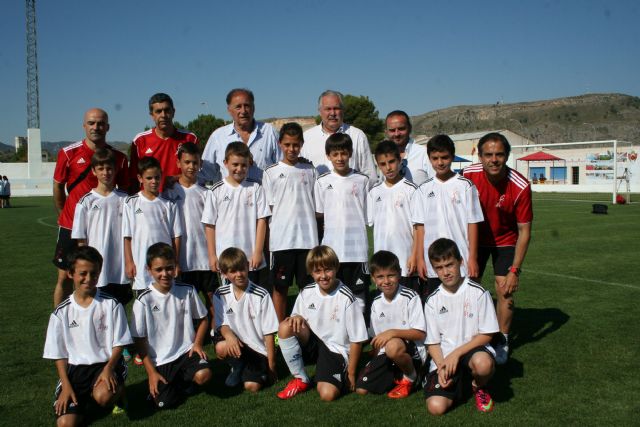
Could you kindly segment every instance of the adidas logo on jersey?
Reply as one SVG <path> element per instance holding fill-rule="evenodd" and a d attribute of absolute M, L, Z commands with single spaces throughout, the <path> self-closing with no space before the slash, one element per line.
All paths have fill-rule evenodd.
<path fill-rule="evenodd" d="M 229 308 L 226 312 L 226 314 L 232 314 L 235 312 L 231 309 L 233 308 Z"/>
<path fill-rule="evenodd" d="M 152 309 L 152 312 L 159 312 L 160 310 L 160 308 L 156 305 L 154 305 Z"/>
<path fill-rule="evenodd" d="M 153 152 L 154 151 L 150 148 L 146 148 L 148 149 L 145 151 L 145 154 L 152 154 Z"/>
<path fill-rule="evenodd" d="M 312 310 L 316 310 L 315 304 L 313 303 L 311 303 L 308 307 L 308 309 Z"/>
<path fill-rule="evenodd" d="M 378 196 L 378 199 L 377 197 L 376 202 L 382 202 L 382 200 L 380 196 Z"/>
<path fill-rule="evenodd" d="M 83 164 L 87 162 L 83 159 L 85 158 L 80 158 L 77 162 L 77 164 Z"/>
<path fill-rule="evenodd" d="M 226 196 L 224 197 L 223 202 L 226 202 L 231 200 L 229 196 L 228 195 L 224 195 Z"/>
<path fill-rule="evenodd" d="M 385 318 L 386 317 L 384 313 L 382 311 L 379 317 L 380 318 Z"/>
<path fill-rule="evenodd" d="M 279 178 L 286 178 L 286 177 L 282 172 L 279 176 Z"/>
<path fill-rule="evenodd" d="M 101 208 L 97 205 L 93 205 L 92 210 L 98 210 Z"/>
<path fill-rule="evenodd" d="M 432 190 L 427 196 L 427 198 L 431 198 L 435 197 L 435 194 Z"/>
<path fill-rule="evenodd" d="M 333 187 L 330 183 L 327 188 L 327 190 L 333 189 Z"/>
<path fill-rule="evenodd" d="M 135 214 L 141 214 L 144 212 L 140 209 L 142 208 L 138 208 L 135 212 Z"/>
<path fill-rule="evenodd" d="M 446 307 L 442 306 L 439 312 L 439 314 L 443 314 L 448 313 L 448 309 L 447 311 Z"/>
<path fill-rule="evenodd" d="M 79 327 L 79 324 L 74 320 L 69 324 L 69 328 L 72 328 Z"/>

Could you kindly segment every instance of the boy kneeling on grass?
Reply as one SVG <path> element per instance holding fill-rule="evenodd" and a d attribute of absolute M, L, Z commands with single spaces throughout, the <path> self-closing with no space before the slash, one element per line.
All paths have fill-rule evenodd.
<path fill-rule="evenodd" d="M 124 346 L 132 343 L 124 308 L 116 299 L 98 289 L 97 285 L 103 259 L 99 252 L 93 247 L 85 246 L 77 248 L 70 256 L 68 276 L 73 282 L 74 292 L 60 304 L 50 316 L 43 357 L 47 359 L 54 359 L 57 371 L 60 379 L 56 388 L 53 407 L 57 418 L 57 426 L 73 426 L 82 424 L 88 401 L 93 400 L 101 407 L 113 406 L 123 393 L 127 370 L 122 354 Z"/>
<path fill-rule="evenodd" d="M 211 379 L 212 374 L 203 345 L 204 338 L 209 330 L 206 309 L 193 286 L 174 281 L 176 265 L 174 251 L 169 244 L 160 242 L 149 246 L 146 258 L 147 269 L 153 280 L 151 286 L 141 292 L 134 302 L 131 319 L 131 332 L 148 376 L 150 397 L 158 408 L 167 408 L 176 405 L 184 395 L 189 394 L 194 384 L 203 385 Z M 194 321 L 198 321 L 197 331 L 194 328 Z"/>
<path fill-rule="evenodd" d="M 428 412 L 434 415 L 442 415 L 456 403 L 462 402 L 468 395 L 468 391 L 472 390 L 475 396 L 476 408 L 482 412 L 490 412 L 493 408 L 493 401 L 485 387 L 494 373 L 495 359 L 495 352 L 489 343 L 494 335 L 499 329 L 496 314 L 491 296 L 488 291 L 466 277 L 461 276 L 460 268 L 463 262 L 456 243 L 451 239 L 441 238 L 433 242 L 428 250 L 429 259 L 442 284 L 425 301 L 425 315 L 427 326 L 426 346 L 431 357 L 430 372 L 424 382 L 424 390 Z"/>
<path fill-rule="evenodd" d="M 304 363 L 316 362 L 316 376 L 317 390 L 322 401 L 334 401 L 344 392 L 355 390 L 356 370 L 362 348 L 362 343 L 368 339 L 363 314 L 353 293 L 336 277 L 340 264 L 338 257 L 330 247 L 322 245 L 309 250 L 306 260 L 306 268 L 316 282 L 307 286 L 300 291 L 290 316 L 280 323 L 278 332 L 280 348 L 288 368 L 294 377 L 283 390 L 276 395 L 281 399 L 288 399 L 311 388 L 311 381 L 305 370 Z"/>
<path fill-rule="evenodd" d="M 278 329 L 278 319 L 268 291 L 249 280 L 249 262 L 245 253 L 239 248 L 232 247 L 224 250 L 218 259 L 220 270 L 230 283 L 220 287 L 214 294 L 215 322 L 215 331 L 214 340 L 216 353 L 219 358 L 227 361 L 231 367 L 231 371 L 225 382 L 228 387 L 234 387 L 243 382 L 245 390 L 257 392 L 264 386 L 272 383 L 277 379 L 275 355 L 275 334 Z"/>
<path fill-rule="evenodd" d="M 361 372 L 356 385 L 356 393 L 361 394 L 373 393 L 377 394 L 388 393 L 388 397 L 396 399 L 409 396 L 426 358 L 424 343 L 426 327 L 420 296 L 413 290 L 400 285 L 402 271 L 398 257 L 390 251 L 378 251 L 372 257 L 370 263 L 370 271 L 376 286 L 382 292 L 374 299 L 371 309 L 370 323 L 374 336 L 371 342 L 373 348 L 374 356 Z"/>

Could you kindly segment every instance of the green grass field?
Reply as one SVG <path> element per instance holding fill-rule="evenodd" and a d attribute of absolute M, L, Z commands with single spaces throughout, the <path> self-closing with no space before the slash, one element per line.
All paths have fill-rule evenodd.
<path fill-rule="evenodd" d="M 223 384 L 227 369 L 222 362 L 214 362 L 214 381 L 203 391 L 175 410 L 160 412 L 149 410 L 145 403 L 147 387 L 144 369 L 131 364 L 127 384 L 130 407 L 127 415 L 104 414 L 93 425 L 233 425 L 307 425 L 406 425 L 410 424 L 457 425 L 469 423 L 476 425 L 637 425 L 640 415 L 640 334 L 638 329 L 640 292 L 637 267 L 640 253 L 640 205 L 609 206 L 609 215 L 591 215 L 591 203 L 563 201 L 561 196 L 534 202 L 535 217 L 532 242 L 523 271 L 512 335 L 513 354 L 508 364 L 499 368 L 492 383 L 492 394 L 497 406 L 492 414 L 478 414 L 471 400 L 438 419 L 427 415 L 422 394 L 417 393 L 402 401 L 392 401 L 384 396 L 346 396 L 333 403 L 320 403 L 315 392 L 306 393 L 290 401 L 279 401 L 275 394 L 289 379 L 281 359 L 280 382 L 256 395 L 227 390 Z M 48 317 L 52 309 L 52 293 L 56 272 L 50 261 L 55 244 L 56 232 L 53 204 L 51 198 L 14 198 L 12 210 L 0 210 L 0 231 L 2 238 L 0 266 L 3 276 L 0 292 L 0 369 L 3 385 L 0 389 L 0 419 L 3 425 L 54 425 L 51 407 L 53 389 L 57 380 L 53 362 L 41 359 Z M 492 277 L 485 277 L 484 283 L 492 283 Z"/>

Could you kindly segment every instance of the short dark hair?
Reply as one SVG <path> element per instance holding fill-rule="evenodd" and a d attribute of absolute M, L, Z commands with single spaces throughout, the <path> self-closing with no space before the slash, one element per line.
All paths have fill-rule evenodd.
<path fill-rule="evenodd" d="M 485 143 L 492 141 L 497 142 L 501 142 L 504 148 L 506 156 L 508 157 L 510 153 L 511 149 L 510 144 L 504 135 L 497 132 L 492 132 L 483 136 L 479 141 L 477 145 L 477 148 L 480 155 L 482 154 L 482 148 Z"/>
<path fill-rule="evenodd" d="M 395 116 L 401 116 L 405 118 L 407 122 L 409 132 L 413 131 L 412 130 L 412 124 L 410 118 L 406 112 L 401 110 L 394 110 L 387 114 L 387 115 L 385 119 L 385 128 L 386 126 L 386 122 L 390 117 Z"/>
<path fill-rule="evenodd" d="M 146 258 L 146 265 L 151 268 L 152 261 L 157 258 L 159 258 L 175 262 L 175 253 L 171 245 L 164 242 L 159 242 L 152 245 L 147 249 Z"/>
<path fill-rule="evenodd" d="M 441 134 L 431 137 L 427 143 L 427 154 L 429 155 L 433 152 L 447 152 L 453 157 L 455 157 L 455 145 L 452 139 L 447 135 Z"/>
<path fill-rule="evenodd" d="M 200 157 L 201 153 L 201 151 L 198 145 L 194 143 L 190 142 L 187 142 L 180 145 L 177 151 L 177 157 L 179 161 L 184 153 Z"/>
<path fill-rule="evenodd" d="M 393 141 L 387 140 L 383 140 L 377 145 L 374 151 L 374 156 L 377 162 L 378 156 L 386 154 L 390 154 L 394 155 L 397 159 L 401 158 L 400 152 L 398 147 Z"/>
<path fill-rule="evenodd" d="M 103 258 L 99 251 L 93 247 L 89 246 L 79 246 L 70 253 L 67 258 L 69 267 L 68 270 L 72 275 L 75 270 L 75 265 L 78 260 L 84 260 L 92 263 L 98 267 L 97 269 L 101 271 L 103 263 Z"/>
<path fill-rule="evenodd" d="M 116 166 L 116 160 L 115 155 L 112 150 L 102 147 L 96 149 L 90 160 L 92 169 L 98 166 L 109 165 L 115 168 Z"/>
<path fill-rule="evenodd" d="M 221 272 L 225 273 L 233 271 L 237 271 L 248 270 L 248 259 L 245 253 L 241 249 L 234 247 L 229 247 L 222 252 L 219 257 L 219 267 Z"/>
<path fill-rule="evenodd" d="M 381 270 L 386 269 L 398 272 L 400 275 L 402 271 L 398 257 L 393 253 L 389 251 L 381 250 L 372 255 L 369 265 L 369 270 L 372 275 Z"/>
<path fill-rule="evenodd" d="M 174 106 L 172 98 L 167 94 L 165 93 L 155 93 L 149 100 L 149 112 L 153 112 L 153 108 L 152 105 L 156 103 L 161 103 L 168 102 L 173 110 Z"/>
<path fill-rule="evenodd" d="M 429 247 L 428 252 L 428 256 L 430 261 L 440 261 L 448 259 L 452 257 L 459 261 L 463 260 L 458 247 L 453 240 L 445 238 L 439 238 L 432 243 Z"/>
<path fill-rule="evenodd" d="M 255 103 L 254 96 L 253 92 L 250 90 L 246 88 L 235 88 L 231 90 L 227 93 L 226 100 L 226 105 L 230 105 L 232 98 L 238 94 L 242 93 L 248 96 L 252 104 L 254 104 Z"/>
<path fill-rule="evenodd" d="M 327 138 L 325 145 L 325 151 L 328 156 L 332 151 L 341 150 L 347 150 L 351 156 L 353 153 L 353 143 L 349 135 L 342 133 L 335 133 Z"/>
<path fill-rule="evenodd" d="M 279 143 L 283 140 L 285 135 L 288 136 L 297 138 L 299 141 L 304 142 L 303 133 L 303 129 L 298 123 L 294 122 L 288 122 L 283 125 L 280 130 L 279 135 Z"/>
<path fill-rule="evenodd" d="M 225 155 L 224 159 L 227 160 L 230 156 L 234 155 L 245 158 L 252 159 L 252 155 L 248 146 L 248 145 L 243 142 L 238 141 L 234 142 L 228 144 L 225 150 Z"/>
<path fill-rule="evenodd" d="M 141 175 L 147 170 L 149 169 L 156 168 L 160 169 L 162 173 L 161 163 L 155 158 L 150 156 L 145 156 L 140 159 L 138 163 L 138 174 Z"/>

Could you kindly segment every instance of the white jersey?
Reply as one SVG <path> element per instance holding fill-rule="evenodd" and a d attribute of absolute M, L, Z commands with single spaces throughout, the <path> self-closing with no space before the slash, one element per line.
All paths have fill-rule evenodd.
<path fill-rule="evenodd" d="M 358 343 L 366 341 L 368 337 L 363 315 L 353 294 L 343 283 L 339 282 L 335 290 L 327 295 L 323 295 L 316 283 L 307 286 L 300 291 L 290 316 L 299 315 L 305 319 L 312 331 L 327 347 L 332 352 L 341 354 L 347 363 L 350 343 Z"/>
<path fill-rule="evenodd" d="M 75 292 L 60 304 L 50 316 L 46 337 L 43 358 L 50 359 L 67 359 L 70 365 L 87 365 L 106 362 L 111 358 L 114 347 L 129 345 L 133 342 L 128 327 L 124 308 L 116 299 L 98 290 L 91 304 L 87 307 L 80 306 L 75 299 Z"/>
<path fill-rule="evenodd" d="M 264 336 L 277 333 L 279 324 L 272 300 L 267 290 L 249 281 L 248 286 L 239 300 L 235 297 L 232 284 L 225 285 L 216 290 L 213 300 L 215 311 L 215 327 L 217 331 L 223 326 L 227 325 L 241 341 L 257 352 L 267 356 L 267 351 L 264 341 Z"/>
<path fill-rule="evenodd" d="M 75 210 L 71 238 L 76 239 L 85 239 L 88 245 L 94 247 L 103 256 L 103 264 L 97 286 L 101 287 L 111 283 L 116 284 L 128 284 L 130 280 L 126 278 L 124 259 L 122 229 L 123 204 L 128 196 L 125 192 L 115 189 L 106 196 L 99 194 L 93 189 L 79 200 Z"/>
<path fill-rule="evenodd" d="M 441 285 L 427 298 L 424 309 L 427 326 L 425 345 L 440 344 L 444 358 L 458 347 L 467 343 L 478 334 L 492 334 L 499 331 L 496 314 L 490 293 L 466 277 L 454 295 L 449 292 Z M 495 351 L 488 343 L 485 347 L 495 356 Z M 431 360 L 430 371 L 437 369 L 435 363 Z"/>
<path fill-rule="evenodd" d="M 340 262 L 366 262 L 368 258 L 368 239 L 366 225 L 367 221 L 366 202 L 368 187 L 368 178 L 364 175 L 353 170 L 346 176 L 342 176 L 334 172 L 327 173 L 319 177 L 315 185 L 316 212 L 324 215 L 324 236 L 321 244 L 331 247 L 336 253 Z"/>
<path fill-rule="evenodd" d="M 263 188 L 260 184 L 250 179 L 246 179 L 236 186 L 229 183 L 226 178 L 214 185 L 208 193 L 201 221 L 205 224 L 216 225 L 215 231 L 216 253 L 218 258 L 224 250 L 230 247 L 236 247 L 244 251 L 248 259 L 252 257 L 255 248 L 257 227 L 257 220 L 270 215 Z M 264 260 L 258 269 L 263 268 L 266 264 Z"/>
<path fill-rule="evenodd" d="M 371 308 L 370 321 L 371 328 L 374 334 L 372 337 L 391 329 L 413 329 L 426 332 L 426 324 L 420 296 L 414 291 L 401 285 L 400 284 L 392 300 L 388 301 L 382 293 L 374 298 Z M 426 350 L 424 346 L 424 341 L 415 341 L 416 348 L 424 364 L 426 360 Z M 380 352 L 385 352 L 383 347 Z"/>
<path fill-rule="evenodd" d="M 379 183 L 370 190 L 367 197 L 367 206 L 368 224 L 373 227 L 374 252 L 385 250 L 392 252 L 399 258 L 403 276 L 409 276 L 407 266 L 408 261 L 412 254 L 413 240 L 413 224 L 411 220 L 411 198 L 417 187 L 408 180 L 404 179 L 389 187 L 386 182 Z"/>
<path fill-rule="evenodd" d="M 194 343 L 195 337 L 194 320 L 201 319 L 207 316 L 207 311 L 193 286 L 178 282 L 174 282 L 168 293 L 164 294 L 159 291 L 152 285 L 140 294 L 134 302 L 130 323 L 131 335 L 135 338 L 147 338 L 148 344 L 148 354 L 155 366 L 159 366 L 174 361 L 191 349 Z"/>
<path fill-rule="evenodd" d="M 481 223 L 484 219 L 479 199 L 477 189 L 470 180 L 459 175 L 455 175 L 446 181 L 441 181 L 437 178 L 431 178 L 421 185 L 414 194 L 411 202 L 412 220 L 414 224 L 424 224 L 424 256 L 428 271 L 428 277 L 438 277 L 428 259 L 428 248 L 436 240 L 440 238 L 448 238 L 454 241 L 457 245 L 464 261 L 461 271 L 462 276 L 466 275 L 466 266 L 469 255 L 469 246 L 468 225 L 472 223 Z"/>
<path fill-rule="evenodd" d="M 295 249 L 310 249 L 318 245 L 318 236 L 315 212 L 314 187 L 317 177 L 317 172 L 311 164 L 305 163 L 298 163 L 293 166 L 280 162 L 264 169 L 263 184 L 268 205 L 272 207 L 270 223 L 269 251 L 277 251 Z"/>
<path fill-rule="evenodd" d="M 183 235 L 181 236 L 179 257 L 180 267 L 183 272 L 198 271 L 209 271 L 209 266 L 206 240 L 204 226 L 201 221 L 203 211 L 208 190 L 205 187 L 195 184 L 187 188 L 176 182 L 173 187 L 164 191 L 163 196 L 175 202 L 178 208 L 182 222 Z"/>
<path fill-rule="evenodd" d="M 153 201 L 148 199 L 140 192 L 126 199 L 123 212 L 123 238 L 130 237 L 133 257 L 136 268 L 136 275 L 133 289 L 140 290 L 148 287 L 153 280 L 146 269 L 146 254 L 149 247 L 155 243 L 162 242 L 172 245 L 172 239 L 183 235 L 180 214 L 175 203 L 161 196 L 156 197 Z"/>

